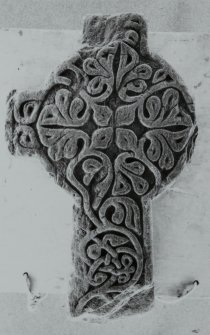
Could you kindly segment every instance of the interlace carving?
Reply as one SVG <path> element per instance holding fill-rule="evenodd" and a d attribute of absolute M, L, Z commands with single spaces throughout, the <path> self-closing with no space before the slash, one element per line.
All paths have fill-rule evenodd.
<path fill-rule="evenodd" d="M 192 100 L 172 69 L 165 62 L 149 53 L 146 44 L 146 28 L 143 19 L 137 15 L 129 14 L 116 17 L 91 17 L 85 22 L 84 38 L 89 44 L 84 46 L 74 58 L 65 62 L 53 73 L 46 89 L 36 93 L 26 92 L 11 95 L 9 102 L 9 115 L 7 123 L 7 130 L 11 152 L 17 151 L 22 154 L 39 154 L 47 163 L 48 168 L 55 176 L 59 184 L 77 194 L 80 200 L 80 206 L 75 209 L 77 223 L 73 248 L 75 273 L 72 283 L 73 291 L 70 296 L 71 313 L 76 316 L 86 312 L 113 317 L 123 314 L 148 309 L 153 300 L 152 266 L 150 224 L 150 200 L 177 176 L 191 156 L 197 131 Z"/>

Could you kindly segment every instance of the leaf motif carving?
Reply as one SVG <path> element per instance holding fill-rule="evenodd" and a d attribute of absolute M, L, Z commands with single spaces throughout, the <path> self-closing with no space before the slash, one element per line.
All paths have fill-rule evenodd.
<path fill-rule="evenodd" d="M 93 118 L 94 116 L 94 120 L 97 125 L 102 127 L 107 126 L 109 125 L 111 117 L 113 113 L 111 109 L 107 106 L 105 106 L 97 104 L 93 104 L 92 106 L 94 113 Z"/>
<path fill-rule="evenodd" d="M 108 147 L 112 141 L 113 129 L 110 127 L 105 127 L 107 128 L 102 128 L 95 130 L 92 136 L 92 142 L 91 147 L 94 149 L 103 149 L 108 148 Z"/>
<path fill-rule="evenodd" d="M 160 82 L 161 81 L 165 80 L 167 76 L 167 73 L 165 69 L 161 68 L 162 69 L 159 69 L 156 71 L 154 75 L 152 83 L 153 82 L 155 84 Z"/>
<path fill-rule="evenodd" d="M 135 150 L 137 147 L 137 137 L 134 133 L 134 132 L 128 129 L 123 129 L 117 128 L 116 131 L 116 143 L 120 149 L 127 151 L 128 150 Z"/>
<path fill-rule="evenodd" d="M 116 125 L 117 126 L 127 126 L 133 123 L 135 118 L 136 105 L 134 104 L 130 105 L 124 105 L 117 108 L 116 113 L 115 119 Z"/>

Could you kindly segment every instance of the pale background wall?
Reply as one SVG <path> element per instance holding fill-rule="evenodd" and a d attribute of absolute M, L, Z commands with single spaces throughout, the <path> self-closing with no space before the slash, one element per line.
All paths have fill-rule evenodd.
<path fill-rule="evenodd" d="M 143 13 L 148 21 L 151 31 L 181 31 L 198 32 L 196 31 L 210 32 L 209 14 L 210 12 L 210 0 L 17 0 L 0 0 L 0 27 L 14 27 L 46 29 L 82 29 L 81 17 L 87 14 L 94 13 L 101 13 L 105 14 L 127 12 L 132 12 Z"/>
<path fill-rule="evenodd" d="M 0 335 L 54 335 L 111 334 L 173 335 L 177 334 L 184 335 L 196 333 L 209 335 L 210 331 L 209 315 L 210 311 L 210 232 L 209 179 L 208 174 L 210 170 L 209 153 L 210 127 L 209 101 L 210 75 L 210 35 L 203 32 L 209 32 L 210 1 L 185 1 L 75 1 L 23 1 L 0 1 L 0 94 L 0 231 Z M 152 312 L 140 316 L 128 318 L 124 321 L 114 321 L 102 326 L 70 321 L 67 316 L 66 299 L 66 289 L 68 274 L 71 268 L 69 243 L 72 236 L 72 201 L 67 193 L 62 190 L 50 179 L 37 159 L 24 157 L 14 158 L 9 155 L 4 138 L 5 106 L 6 95 L 12 88 L 25 89 L 37 89 L 53 68 L 79 48 L 80 31 L 62 30 L 42 30 L 46 29 L 82 29 L 81 17 L 86 13 L 108 13 L 111 12 L 143 12 L 148 22 L 150 31 L 162 31 L 166 33 L 151 33 L 148 38 L 151 49 L 164 57 L 182 76 L 195 99 L 200 133 L 192 162 L 185 170 L 173 188 L 163 195 L 153 203 L 154 239 L 154 277 L 157 294 L 173 295 L 175 289 L 186 280 L 199 279 L 200 285 L 193 294 L 177 304 L 164 304 L 158 301 Z M 34 313 L 27 310 L 26 286 L 22 274 L 26 270 L 35 278 L 35 288 L 48 294 Z M 189 33 L 173 33 L 177 31 L 186 31 Z M 29 30 L 23 28 L 39 28 Z M 19 29 L 7 29 L 13 27 Z"/>

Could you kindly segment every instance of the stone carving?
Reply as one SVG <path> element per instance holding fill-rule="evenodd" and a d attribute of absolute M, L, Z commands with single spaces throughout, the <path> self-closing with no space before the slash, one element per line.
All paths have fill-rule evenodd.
<path fill-rule="evenodd" d="M 126 314 L 149 310 L 154 298 L 152 272 L 150 209 L 151 199 L 155 196 L 179 174 L 185 164 L 191 157 L 197 133 L 193 103 L 186 89 L 172 68 L 164 61 L 158 57 L 150 54 L 147 47 L 146 25 L 141 15 L 127 14 L 113 17 L 107 16 L 92 16 L 87 18 L 84 25 L 84 45 L 75 57 L 64 62 L 52 75 L 46 88 L 37 92 L 11 93 L 8 102 L 8 117 L 6 128 L 10 151 L 28 155 L 37 154 L 44 160 L 50 173 L 55 176 L 56 182 L 77 196 L 78 204 L 75 208 L 75 236 L 73 244 L 73 256 L 75 267 L 75 273 L 71 283 L 72 290 L 69 300 L 71 314 L 75 316 L 85 314 L 111 318 Z"/>

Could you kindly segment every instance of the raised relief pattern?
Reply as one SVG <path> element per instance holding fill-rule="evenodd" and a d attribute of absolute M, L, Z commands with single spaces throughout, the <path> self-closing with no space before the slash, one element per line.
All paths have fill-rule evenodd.
<path fill-rule="evenodd" d="M 117 17 L 92 17 L 85 22 L 85 42 L 90 41 L 92 32 L 91 28 L 98 27 L 100 35 L 94 46 L 87 45 L 71 60 L 64 62 L 52 76 L 47 89 L 36 93 L 24 93 L 10 97 L 7 129 L 11 151 L 17 150 L 21 153 L 38 153 L 47 163 L 48 168 L 56 177 L 58 183 L 71 190 L 79 196 L 81 208 L 75 209 L 77 223 L 73 250 L 75 266 L 75 274 L 72 283 L 73 291 L 70 296 L 70 308 L 73 315 L 77 316 L 85 312 L 111 317 L 148 309 L 153 300 L 151 245 L 149 208 L 151 199 L 166 185 L 178 175 L 184 164 L 191 157 L 197 132 L 192 101 L 183 85 L 179 82 L 175 73 L 165 62 L 150 55 L 146 45 L 146 28 L 143 19 L 137 15 L 130 14 Z"/>

